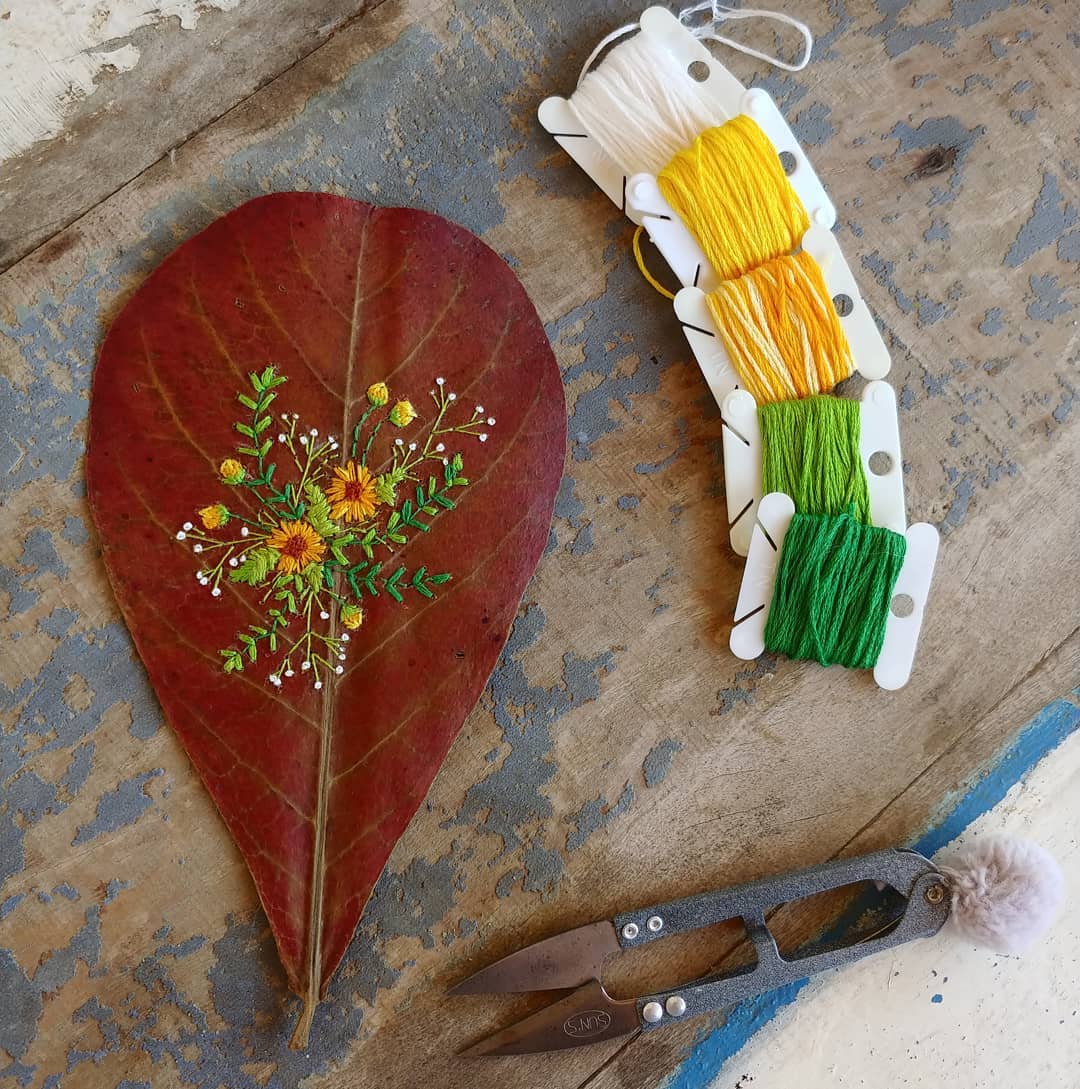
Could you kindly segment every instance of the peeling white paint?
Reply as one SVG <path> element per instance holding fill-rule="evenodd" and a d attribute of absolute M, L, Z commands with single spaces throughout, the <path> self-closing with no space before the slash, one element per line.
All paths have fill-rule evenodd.
<path fill-rule="evenodd" d="M 32 146 L 35 142 L 61 135 L 66 118 L 78 103 L 93 91 L 98 77 L 107 70 L 130 71 L 139 61 L 139 50 L 127 40 L 136 29 L 178 19 L 181 28 L 194 29 L 199 17 L 212 7 L 223 11 L 235 9 L 242 0 L 159 0 L 158 4 L 135 0 L 0 0 L 0 163 Z"/>
<path fill-rule="evenodd" d="M 1000 804 L 978 819 L 957 842 L 996 831 L 1029 837 L 1043 844 L 1060 862 L 1067 881 L 1066 908 L 1042 942 L 1023 956 L 1003 956 L 970 945 L 949 932 L 872 957 L 813 982 L 725 1065 L 710 1089 L 775 1089 L 786 1085 L 818 1089 L 852 1086 L 948 1086 L 952 1089 L 1022 1086 L 1026 1089 L 1061 1089 L 1076 1086 L 1080 1059 L 1080 997 L 1077 983 L 1080 954 L 1080 792 L 1080 732 L 1076 732 L 1040 762 L 1027 779 L 1014 786 Z"/>

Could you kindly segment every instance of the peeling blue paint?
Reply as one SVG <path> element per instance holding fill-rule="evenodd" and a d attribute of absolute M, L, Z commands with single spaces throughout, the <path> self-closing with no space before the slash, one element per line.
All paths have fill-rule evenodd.
<path fill-rule="evenodd" d="M 1064 286 L 1060 284 L 1058 276 L 1052 275 L 1033 275 L 1029 277 L 1030 294 L 1026 297 L 1030 300 L 1026 310 L 1027 316 L 1033 320 L 1052 322 L 1058 317 L 1071 312 L 1074 308 L 1074 304 L 1064 297 Z"/>
<path fill-rule="evenodd" d="M 570 815 L 568 819 L 575 827 L 568 835 L 566 841 L 566 850 L 573 851 L 580 849 L 594 833 L 604 828 L 628 810 L 634 801 L 635 791 L 633 784 L 627 781 L 618 799 L 614 804 L 609 804 L 604 796 L 600 796 L 587 802 L 576 812 Z"/>
<path fill-rule="evenodd" d="M 1004 327 L 1003 312 L 1002 308 L 998 307 L 992 307 L 986 311 L 983 318 L 978 327 L 980 333 L 985 336 L 994 336 L 1001 332 Z"/>
<path fill-rule="evenodd" d="M 1031 214 L 1020 229 L 1004 260 L 1005 266 L 1017 268 L 1041 250 L 1057 242 L 1065 230 L 1076 224 L 1079 214 L 1075 206 L 1067 201 L 1061 191 L 1057 176 L 1047 171 L 1043 173 L 1042 187 L 1034 202 Z"/>
<path fill-rule="evenodd" d="M 643 763 L 643 773 L 646 786 L 650 788 L 657 786 L 665 779 L 671 768 L 674 756 L 683 748 L 682 743 L 672 738 L 668 738 L 661 741 L 650 750 Z"/>
<path fill-rule="evenodd" d="M 164 774 L 164 769 L 156 768 L 139 774 L 120 783 L 113 791 L 103 794 L 98 801 L 96 815 L 93 821 L 79 828 L 71 845 L 78 846 L 88 842 L 99 836 L 134 823 L 154 802 L 146 791 L 147 783 Z"/>

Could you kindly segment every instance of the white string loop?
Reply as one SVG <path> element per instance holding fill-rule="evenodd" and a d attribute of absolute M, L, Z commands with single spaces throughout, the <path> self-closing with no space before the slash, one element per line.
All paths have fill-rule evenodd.
<path fill-rule="evenodd" d="M 803 70 L 809 62 L 813 45 L 813 36 L 808 26 L 799 20 L 784 13 L 762 9 L 746 8 L 736 9 L 715 0 L 703 0 L 682 10 L 679 15 L 679 21 L 699 39 L 715 41 L 735 50 L 787 71 L 796 72 Z M 794 63 L 787 62 L 777 56 L 764 53 L 745 44 L 719 34 L 716 28 L 724 22 L 758 17 L 769 19 L 791 26 L 798 30 L 803 39 L 804 48 L 800 59 Z M 709 12 L 711 19 L 700 27 L 691 27 L 690 18 L 703 12 Z"/>

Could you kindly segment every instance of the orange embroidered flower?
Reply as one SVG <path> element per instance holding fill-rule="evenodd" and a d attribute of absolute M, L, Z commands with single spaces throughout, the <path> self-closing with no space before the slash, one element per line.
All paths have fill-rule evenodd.
<path fill-rule="evenodd" d="M 345 467 L 335 467 L 333 471 L 334 477 L 326 488 L 326 494 L 332 505 L 331 514 L 333 518 L 355 522 L 359 522 L 371 517 L 380 501 L 376 492 L 376 481 L 365 465 L 356 465 L 351 459 Z"/>
<path fill-rule="evenodd" d="M 231 458 L 227 458 L 221 464 L 219 468 L 219 472 L 224 482 L 231 485 L 239 484 L 245 478 L 245 471 L 243 465 L 235 459 Z"/>
<path fill-rule="evenodd" d="M 347 604 L 341 607 L 340 617 L 345 627 L 351 630 L 355 630 L 359 628 L 363 621 L 363 611 L 357 606 L 351 604 Z"/>
<path fill-rule="evenodd" d="M 219 503 L 202 508 L 198 512 L 204 527 L 208 530 L 216 529 L 227 524 L 230 518 L 230 513 L 224 505 Z"/>
<path fill-rule="evenodd" d="M 266 542 L 268 547 L 278 552 L 277 568 L 286 574 L 296 574 L 312 563 L 321 561 L 326 552 L 326 544 L 316 531 L 304 521 L 287 521 L 280 524 L 269 537 Z"/>
<path fill-rule="evenodd" d="M 409 400 L 405 399 L 401 399 L 395 403 L 389 414 L 389 419 L 391 423 L 398 427 L 405 427 L 417 417 L 417 413 Z"/>

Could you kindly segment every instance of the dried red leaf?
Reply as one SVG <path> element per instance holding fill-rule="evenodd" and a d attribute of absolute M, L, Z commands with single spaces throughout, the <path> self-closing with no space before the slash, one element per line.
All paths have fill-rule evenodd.
<path fill-rule="evenodd" d="M 314 1008 L 345 951 L 376 880 L 489 676 L 545 542 L 565 449 L 565 410 L 560 376 L 543 328 L 521 285 L 503 262 L 475 236 L 439 217 L 409 209 L 384 209 L 329 195 L 289 193 L 255 199 L 213 223 L 164 261 L 128 302 L 106 336 L 94 378 L 87 469 L 90 502 L 116 596 L 165 712 L 220 810 L 253 876 L 291 986 L 306 1004 L 293 1042 L 303 1044 Z M 272 688 L 262 673 L 223 674 L 218 652 L 254 615 L 250 588 L 226 582 L 216 600 L 195 580 L 192 555 L 173 538 L 178 527 L 221 494 L 216 467 L 235 447 L 236 391 L 246 389 L 247 373 L 270 364 L 289 377 L 278 404 L 340 436 L 361 412 L 367 385 L 380 379 L 421 405 L 438 374 L 468 404 L 479 400 L 499 418 L 488 442 L 468 451 L 469 486 L 457 509 L 401 548 L 411 565 L 454 572 L 435 598 L 395 604 L 384 594 L 370 604 L 345 674 L 317 692 L 308 684 Z"/>

